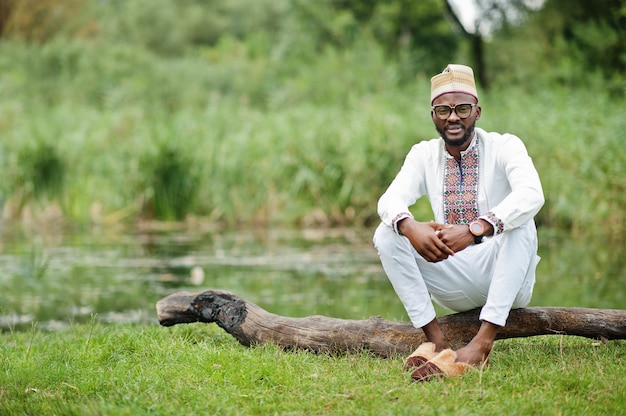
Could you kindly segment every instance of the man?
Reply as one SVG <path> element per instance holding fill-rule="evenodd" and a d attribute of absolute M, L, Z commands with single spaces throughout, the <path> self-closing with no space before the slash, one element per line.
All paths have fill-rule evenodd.
<path fill-rule="evenodd" d="M 537 262 L 537 238 L 534 217 L 545 202 L 538 174 L 521 140 L 513 135 L 488 132 L 474 126 L 481 114 L 472 68 L 466 66 L 449 64 L 444 71 L 431 79 L 431 117 L 440 137 L 413 145 L 400 171 L 377 203 L 382 222 L 375 232 L 374 241 L 384 269 L 415 327 L 422 328 L 428 341 L 434 343 L 435 352 L 451 348 L 438 323 L 431 299 L 449 310 L 464 311 L 481 307 L 479 331 L 467 345 L 456 351 L 456 362 L 478 365 L 487 360 L 499 328 L 504 326 L 511 309 L 526 306 L 531 299 Z M 408 208 L 423 196 L 428 197 L 434 214 L 434 223 L 415 220 Z"/>

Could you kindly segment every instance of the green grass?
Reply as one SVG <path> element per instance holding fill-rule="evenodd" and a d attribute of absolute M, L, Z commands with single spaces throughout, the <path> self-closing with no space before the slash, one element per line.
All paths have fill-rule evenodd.
<path fill-rule="evenodd" d="M 116 415 L 177 414 L 265 415 L 270 414 L 397 415 L 408 414 L 457 415 L 483 414 L 616 415 L 625 414 L 626 385 L 622 382 L 626 369 L 626 346 L 622 340 L 606 344 L 576 337 L 554 336 L 497 342 L 489 367 L 472 371 L 462 377 L 420 384 L 413 383 L 402 365 L 402 357 L 379 359 L 365 352 L 334 356 L 295 351 L 287 352 L 270 345 L 249 348 L 241 346 L 230 336 L 214 325 L 198 324 L 171 327 L 122 325 L 108 326 L 92 323 L 73 326 L 66 331 L 49 333 L 34 329 L 22 332 L 5 332 L 0 335 L 0 414 Z"/>

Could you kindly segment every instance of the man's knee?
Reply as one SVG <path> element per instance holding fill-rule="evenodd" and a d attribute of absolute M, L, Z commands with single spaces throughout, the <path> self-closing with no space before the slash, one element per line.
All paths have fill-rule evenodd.
<path fill-rule="evenodd" d="M 517 228 L 503 234 L 505 235 L 503 236 L 523 241 L 528 244 L 536 244 L 537 240 L 537 233 L 535 224 L 533 220 L 529 220 Z"/>
<path fill-rule="evenodd" d="M 383 253 L 389 253 L 393 251 L 393 247 L 397 245 L 400 237 L 394 232 L 392 228 L 388 226 L 383 223 L 381 223 L 375 231 L 373 238 L 373 242 L 375 247 L 380 255 Z"/>

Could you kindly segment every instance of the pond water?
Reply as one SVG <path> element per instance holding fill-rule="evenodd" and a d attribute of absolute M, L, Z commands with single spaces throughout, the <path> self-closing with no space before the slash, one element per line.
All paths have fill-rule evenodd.
<path fill-rule="evenodd" d="M 302 230 L 270 229 L 221 232 L 197 226 L 192 229 L 175 229 L 142 231 L 106 230 L 83 232 L 52 231 L 34 233 L 23 230 L 4 230 L 0 239 L 0 331 L 21 330 L 35 327 L 46 330 L 62 329 L 74 323 L 94 321 L 109 323 L 133 322 L 140 324 L 156 324 L 155 303 L 164 296 L 179 291 L 199 292 L 209 289 L 227 290 L 274 313 L 287 316 L 323 315 L 349 319 L 365 319 L 376 315 L 386 319 L 406 321 L 406 315 L 383 271 L 371 242 L 372 229 L 310 229 Z M 572 306 L 626 309 L 626 264 L 624 243 L 608 236 L 575 236 L 539 228 L 541 262 L 531 306 Z M 440 315 L 448 312 L 438 308 Z"/>

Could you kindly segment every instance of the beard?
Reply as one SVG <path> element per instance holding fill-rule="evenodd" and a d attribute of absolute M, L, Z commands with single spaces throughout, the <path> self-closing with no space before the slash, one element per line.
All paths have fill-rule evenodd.
<path fill-rule="evenodd" d="M 446 145 L 453 147 L 460 147 L 464 145 L 467 141 L 471 139 L 474 133 L 475 121 L 465 129 L 465 134 L 461 138 L 457 139 L 450 139 L 445 133 L 445 127 L 441 129 L 437 127 L 436 128 L 438 132 L 444 141 Z M 458 123 L 453 124 L 460 127 L 465 128 L 464 124 Z"/>

